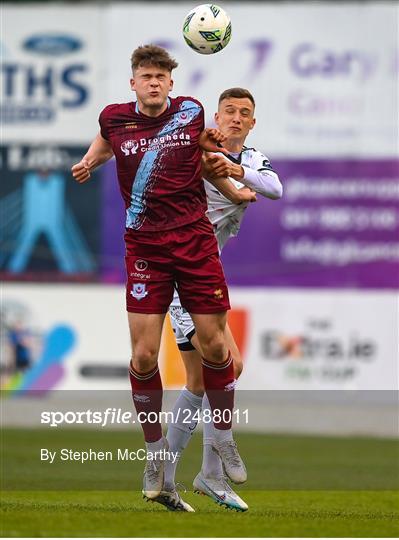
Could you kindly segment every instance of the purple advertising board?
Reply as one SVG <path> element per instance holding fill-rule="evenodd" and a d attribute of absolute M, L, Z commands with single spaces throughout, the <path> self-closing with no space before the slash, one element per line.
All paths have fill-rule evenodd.
<path fill-rule="evenodd" d="M 288 160 L 274 161 L 273 165 L 285 187 L 282 200 L 275 201 L 259 197 L 247 210 L 238 237 L 232 238 L 224 250 L 222 257 L 228 284 L 240 286 L 258 286 L 392 289 L 399 288 L 399 160 L 319 159 L 315 160 Z M 124 250 L 122 241 L 124 214 L 115 173 L 115 165 L 111 162 L 104 170 L 103 192 L 104 210 L 102 245 L 102 278 L 104 282 L 122 282 L 126 279 L 123 266 Z"/>

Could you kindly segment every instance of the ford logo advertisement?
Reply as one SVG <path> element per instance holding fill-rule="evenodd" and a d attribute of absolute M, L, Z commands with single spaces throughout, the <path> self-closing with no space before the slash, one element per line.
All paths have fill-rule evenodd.
<path fill-rule="evenodd" d="M 23 42 L 23 48 L 30 52 L 51 56 L 59 56 L 75 52 L 81 49 L 83 45 L 81 41 L 73 36 L 66 35 L 39 34 L 30 37 Z"/>

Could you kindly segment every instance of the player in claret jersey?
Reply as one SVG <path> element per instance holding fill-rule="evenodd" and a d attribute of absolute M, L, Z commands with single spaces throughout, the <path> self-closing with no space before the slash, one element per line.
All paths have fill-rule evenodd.
<path fill-rule="evenodd" d="M 133 355 L 129 370 L 134 405 L 141 418 L 152 412 L 151 419 L 160 413 L 162 406 L 162 385 L 157 362 L 163 323 L 176 285 L 183 306 L 191 315 L 203 356 L 203 379 L 212 410 L 231 412 L 214 421 L 215 439 L 221 449 L 232 444 L 231 421 L 223 421 L 223 417 L 230 419 L 234 401 L 234 372 L 232 358 L 225 341 L 226 312 L 230 308 L 227 288 L 212 225 L 205 215 L 207 204 L 201 169 L 202 150 L 219 151 L 216 145 L 226 138 L 216 130 L 204 129 L 204 114 L 202 104 L 190 97 L 169 98 L 173 85 L 171 73 L 177 64 L 164 49 L 150 44 L 136 49 L 131 58 L 132 71 L 131 88 L 136 92 L 137 102 L 109 105 L 99 114 L 100 132 L 82 160 L 71 169 L 74 177 L 79 183 L 87 181 L 93 168 L 115 155 L 119 185 L 126 209 L 126 231 L 125 235 L 127 280 L 126 299 Z M 164 462 L 160 459 L 147 460 L 144 476 L 143 496 L 154 500 L 161 494 L 164 478 Z M 142 426 L 147 449 L 156 456 L 169 447 L 159 422 L 142 421 Z M 177 509 L 193 511 L 174 491 L 169 498 Z M 235 448 L 235 459 L 245 475 L 244 464 Z"/>

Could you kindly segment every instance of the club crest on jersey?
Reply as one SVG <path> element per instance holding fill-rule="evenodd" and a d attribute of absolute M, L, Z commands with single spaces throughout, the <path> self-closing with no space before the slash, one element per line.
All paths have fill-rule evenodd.
<path fill-rule="evenodd" d="M 148 295 L 148 291 L 146 291 L 146 285 L 142 283 L 136 283 L 134 284 L 133 285 L 132 290 L 130 294 L 139 301 L 144 298 Z"/>
<path fill-rule="evenodd" d="M 185 125 L 189 123 L 192 120 L 193 116 L 192 112 L 190 111 L 182 111 L 178 113 L 177 114 L 177 122 L 181 125 Z"/>
<path fill-rule="evenodd" d="M 138 146 L 139 146 L 137 141 L 135 140 L 127 140 L 122 143 L 120 147 L 125 156 L 129 156 L 131 154 L 136 154 L 137 152 Z"/>

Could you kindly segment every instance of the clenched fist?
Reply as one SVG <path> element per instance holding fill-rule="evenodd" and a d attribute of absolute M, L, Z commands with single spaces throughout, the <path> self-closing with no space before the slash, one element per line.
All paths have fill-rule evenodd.
<path fill-rule="evenodd" d="M 90 169 L 88 163 L 84 158 L 83 160 L 82 160 L 78 163 L 72 166 L 71 170 L 73 178 L 79 183 L 83 183 L 89 180 L 91 175 L 90 173 Z"/>

